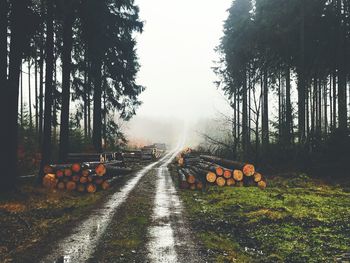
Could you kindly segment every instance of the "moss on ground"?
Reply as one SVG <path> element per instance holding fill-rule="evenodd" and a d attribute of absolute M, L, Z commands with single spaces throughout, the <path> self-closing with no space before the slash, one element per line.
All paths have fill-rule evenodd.
<path fill-rule="evenodd" d="M 253 187 L 245 188 L 226 188 L 210 187 L 206 193 L 187 191 L 181 191 L 181 196 L 193 226 L 196 230 L 200 239 L 214 262 L 334 262 L 336 258 L 341 258 L 350 252 L 350 193 L 339 186 L 333 186 L 321 184 L 310 179 L 305 175 L 297 175 L 289 178 L 276 177 L 269 180 L 269 187 L 263 191 Z"/>

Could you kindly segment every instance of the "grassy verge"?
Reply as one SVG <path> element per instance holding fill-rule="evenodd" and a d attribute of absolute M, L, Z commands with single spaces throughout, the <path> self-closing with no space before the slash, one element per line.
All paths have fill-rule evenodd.
<path fill-rule="evenodd" d="M 68 226 L 64 229 L 69 230 L 69 226 L 74 224 L 75 221 L 80 218 L 109 192 L 100 192 L 92 195 L 54 191 L 53 192 L 27 183 L 19 188 L 17 192 L 10 195 L 0 196 L 0 231 L 0 262 L 6 262 L 21 257 L 28 250 L 38 245 L 44 240 L 50 237 L 59 237 L 59 232 L 63 227 Z"/>
<path fill-rule="evenodd" d="M 334 262 L 340 258 L 348 260 L 350 249 L 350 196 L 349 189 L 338 186 L 332 186 L 319 183 L 310 179 L 305 175 L 300 175 L 287 178 L 275 177 L 269 180 L 269 187 L 264 191 L 254 188 L 224 188 L 212 187 L 205 193 L 186 191 L 181 191 L 181 196 L 195 231 L 207 250 L 212 262 Z"/>

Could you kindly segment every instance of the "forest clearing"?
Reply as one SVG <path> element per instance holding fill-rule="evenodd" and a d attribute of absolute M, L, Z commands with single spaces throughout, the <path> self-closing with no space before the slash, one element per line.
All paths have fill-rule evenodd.
<path fill-rule="evenodd" d="M 3 126 L 0 141 L 0 263 L 78 263 L 83 262 L 198 263 L 285 262 L 289 263 L 350 262 L 350 177 L 347 165 L 350 159 L 350 0 L 220 0 L 216 1 L 186 0 L 0 0 L 0 119 Z"/>

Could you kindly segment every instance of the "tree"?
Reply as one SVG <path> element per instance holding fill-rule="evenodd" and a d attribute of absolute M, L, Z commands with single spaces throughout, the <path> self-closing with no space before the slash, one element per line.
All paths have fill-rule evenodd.
<path fill-rule="evenodd" d="M 70 95 L 70 91 L 71 65 L 72 61 L 71 56 L 73 41 L 73 34 L 74 12 L 74 7 L 71 0 L 64 0 L 64 11 L 63 34 L 63 40 L 62 63 L 62 99 L 61 120 L 60 133 L 59 156 L 59 160 L 62 162 L 66 161 L 67 155 L 69 148 L 69 115 Z"/>
<path fill-rule="evenodd" d="M 45 165 L 51 161 L 51 141 L 52 117 L 53 95 L 53 89 L 54 51 L 54 35 L 53 31 L 54 15 L 54 7 L 53 0 L 46 0 L 47 9 L 46 22 L 47 30 L 46 39 L 46 43 L 45 52 L 46 56 L 45 60 L 46 64 L 45 85 L 45 99 L 44 122 L 43 134 L 42 151 L 42 159 L 41 163 L 39 181 L 41 178 L 44 175 L 43 170 Z"/>

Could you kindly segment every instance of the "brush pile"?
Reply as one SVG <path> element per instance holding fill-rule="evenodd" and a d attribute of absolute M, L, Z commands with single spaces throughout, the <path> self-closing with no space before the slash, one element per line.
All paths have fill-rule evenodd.
<path fill-rule="evenodd" d="M 187 148 L 180 153 L 177 158 L 179 181 L 179 185 L 181 189 L 201 190 L 211 185 L 216 185 L 221 187 L 228 186 L 234 186 L 238 187 L 249 186 L 256 186 L 261 189 L 265 189 L 267 185 L 266 180 L 261 173 L 255 171 L 254 165 L 246 163 L 224 159 L 218 157 L 207 155 L 201 155 L 200 153 L 196 152 L 189 148 Z"/>
<path fill-rule="evenodd" d="M 68 164 L 58 165 L 46 165 L 44 169 L 45 175 L 43 179 L 43 184 L 46 188 L 62 190 L 83 192 L 94 193 L 99 190 L 105 190 L 109 189 L 111 185 L 118 177 L 131 173 L 132 169 L 124 167 L 124 162 L 116 160 L 104 163 L 98 162 L 88 162 Z"/>

